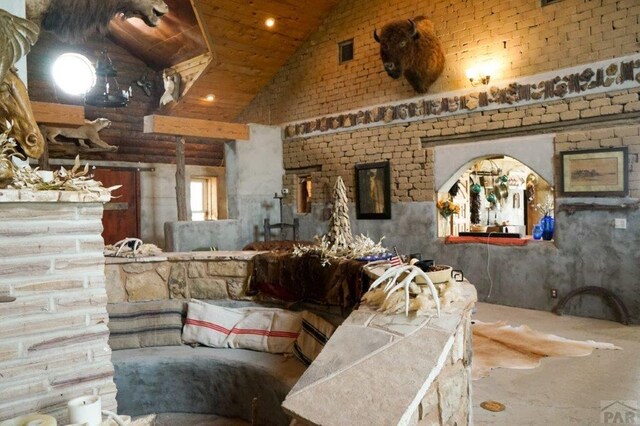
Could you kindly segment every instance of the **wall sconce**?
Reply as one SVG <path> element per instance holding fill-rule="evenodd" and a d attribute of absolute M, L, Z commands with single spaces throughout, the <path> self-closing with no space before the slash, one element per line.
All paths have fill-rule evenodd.
<path fill-rule="evenodd" d="M 490 81 L 491 75 L 486 71 L 480 72 L 476 67 L 466 70 L 466 76 L 474 87 L 481 85 L 488 85 Z"/>

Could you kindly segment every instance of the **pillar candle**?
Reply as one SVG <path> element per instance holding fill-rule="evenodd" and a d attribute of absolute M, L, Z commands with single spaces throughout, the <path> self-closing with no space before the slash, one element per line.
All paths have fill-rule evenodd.
<path fill-rule="evenodd" d="M 87 397 L 81 397 L 73 399 L 68 404 L 70 423 L 88 424 L 88 426 L 98 426 L 102 423 L 101 404 L 100 396 L 89 396 Z"/>

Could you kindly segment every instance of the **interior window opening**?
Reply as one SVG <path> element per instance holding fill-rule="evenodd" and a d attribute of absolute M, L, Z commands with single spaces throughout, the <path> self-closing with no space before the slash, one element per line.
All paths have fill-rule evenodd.
<path fill-rule="evenodd" d="M 461 174 L 455 183 L 446 191 L 441 191 L 437 194 L 438 222 L 438 237 L 466 235 L 477 236 L 487 236 L 491 232 L 492 236 L 519 237 L 532 236 L 536 239 L 542 239 L 542 220 L 545 215 L 553 217 L 554 203 L 554 189 L 548 182 L 533 170 L 515 158 L 504 156 L 496 156 L 477 160 Z"/>
<path fill-rule="evenodd" d="M 297 213 L 302 214 L 311 213 L 312 182 L 311 177 L 307 175 L 308 176 L 298 176 L 297 197 Z"/>
<path fill-rule="evenodd" d="M 190 197 L 191 217 L 192 221 L 218 220 L 217 201 L 217 179 L 214 177 L 195 177 L 190 180 Z"/>

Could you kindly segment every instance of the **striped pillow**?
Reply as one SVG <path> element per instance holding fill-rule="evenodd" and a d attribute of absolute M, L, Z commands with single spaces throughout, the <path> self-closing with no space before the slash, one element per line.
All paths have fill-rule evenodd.
<path fill-rule="evenodd" d="M 302 317 L 302 329 L 300 335 L 296 341 L 293 351 L 297 358 L 307 366 L 311 364 L 320 353 L 331 336 L 334 332 L 336 327 L 322 318 L 308 311 L 304 311 Z"/>
<path fill-rule="evenodd" d="M 274 308 L 250 308 L 244 310 L 245 315 L 243 319 L 234 326 L 227 341 L 228 346 L 232 348 L 241 348 L 272 353 L 292 353 L 295 341 L 300 336 L 302 317 L 300 313 Z"/>
<path fill-rule="evenodd" d="M 186 313 L 186 304 L 179 300 L 160 300 L 160 301 L 108 304 L 107 309 L 109 316 L 109 327 L 110 331 L 109 344 L 112 350 L 133 349 L 144 347 L 163 346 L 176 346 L 181 345 L 181 334 L 183 319 Z"/>
<path fill-rule="evenodd" d="M 188 311 L 182 337 L 185 343 L 197 343 L 205 346 L 217 348 L 223 348 L 227 347 L 227 340 L 230 333 L 234 326 L 244 318 L 244 313 L 236 310 L 209 304 L 196 300 L 191 300 L 188 305 Z"/>
<path fill-rule="evenodd" d="M 250 308 L 232 309 L 209 304 L 193 299 L 189 304 L 187 317 L 183 332 L 183 339 L 185 343 L 196 343 L 211 347 L 222 348 L 236 348 L 275 353 L 291 353 L 295 342 L 300 333 L 302 317 L 299 313 L 273 308 Z"/>

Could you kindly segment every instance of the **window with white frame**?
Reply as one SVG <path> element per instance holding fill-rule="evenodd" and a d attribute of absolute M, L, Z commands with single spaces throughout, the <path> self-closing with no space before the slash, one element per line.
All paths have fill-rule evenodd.
<path fill-rule="evenodd" d="M 218 216 L 217 205 L 217 179 L 214 177 L 194 177 L 190 179 L 190 201 L 192 220 L 194 221 L 217 220 Z"/>

